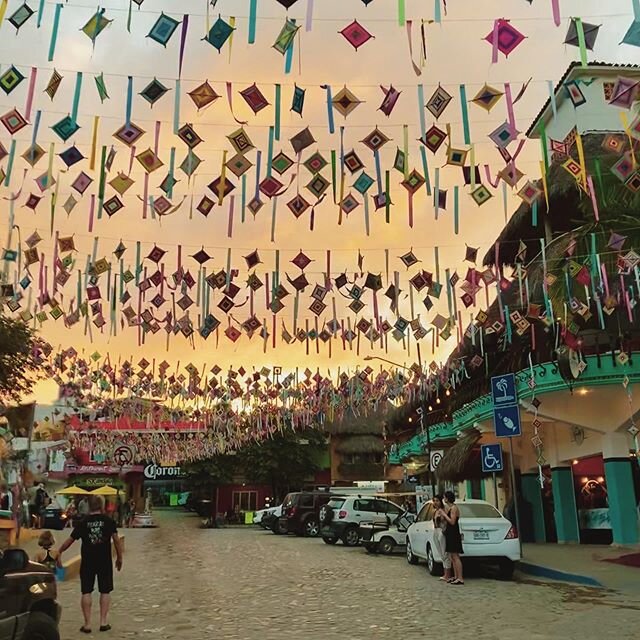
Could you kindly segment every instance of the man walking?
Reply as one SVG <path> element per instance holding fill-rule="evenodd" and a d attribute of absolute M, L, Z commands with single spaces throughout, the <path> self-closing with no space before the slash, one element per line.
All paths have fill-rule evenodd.
<path fill-rule="evenodd" d="M 82 540 L 80 577 L 82 597 L 81 602 L 84 623 L 80 630 L 83 633 L 91 633 L 91 619 L 92 595 L 97 577 L 100 598 L 100 631 L 109 631 L 112 627 L 107 623 L 110 604 L 110 595 L 113 590 L 113 570 L 111 546 L 113 540 L 116 553 L 116 567 L 119 572 L 122 568 L 123 556 L 122 544 L 117 532 L 116 523 L 104 514 L 104 503 L 100 496 L 88 496 L 89 515 L 77 524 L 73 530 L 69 539 L 64 542 L 59 551 L 61 555 L 77 540 Z"/>

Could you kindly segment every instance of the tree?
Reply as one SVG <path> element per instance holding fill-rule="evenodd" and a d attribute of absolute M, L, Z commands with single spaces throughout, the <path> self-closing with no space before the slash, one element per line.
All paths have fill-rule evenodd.
<path fill-rule="evenodd" d="M 43 367 L 36 350 L 37 340 L 34 331 L 23 322 L 9 318 L 0 313 L 0 403 L 12 403 L 19 402 L 21 398 L 31 392 L 36 381 L 42 372 Z"/>
<path fill-rule="evenodd" d="M 262 442 L 253 444 L 238 452 L 239 465 L 248 481 L 260 484 L 267 484 L 271 486 L 274 497 L 282 498 L 290 489 L 299 489 L 305 481 L 321 468 L 320 461 L 327 448 L 325 435 L 318 431 L 312 429 L 302 432 L 296 432 L 288 428 L 284 432 Z"/>
<path fill-rule="evenodd" d="M 192 492 L 203 497 L 210 498 L 215 490 L 220 485 L 225 484 L 231 481 L 237 466 L 236 456 L 218 455 L 208 459 L 187 463 L 182 465 L 182 470 L 186 475 L 186 482 Z"/>

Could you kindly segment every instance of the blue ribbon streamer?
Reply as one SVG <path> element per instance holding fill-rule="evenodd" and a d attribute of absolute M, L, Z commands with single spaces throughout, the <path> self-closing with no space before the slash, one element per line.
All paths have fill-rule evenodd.
<path fill-rule="evenodd" d="M 60 16 L 63 5 L 59 3 L 56 4 L 52 29 L 49 51 L 48 56 L 48 61 L 52 62 L 54 58 L 57 39 L 58 35 Z"/>
<path fill-rule="evenodd" d="M 259 198 L 259 191 L 260 179 L 261 167 L 262 153 L 259 149 L 256 156 L 256 175 L 255 194 L 254 198 Z"/>
<path fill-rule="evenodd" d="M 329 131 L 332 135 L 335 131 L 335 127 L 333 109 L 332 98 L 332 94 L 330 85 L 326 85 L 327 109 L 328 121 L 329 127 Z"/>
<path fill-rule="evenodd" d="M 420 83 L 417 88 L 418 98 L 418 104 L 420 125 L 421 137 L 424 138 L 426 133 L 426 122 L 424 105 L 425 101 L 424 96 L 424 86 Z M 422 144 L 420 148 L 423 171 L 425 179 L 425 186 L 427 191 L 427 195 L 431 195 L 432 191 L 426 150 Z"/>
<path fill-rule="evenodd" d="M 270 125 L 269 129 L 268 144 L 267 169 L 267 177 L 271 177 L 272 173 L 272 162 L 274 147 L 274 127 Z"/>
<path fill-rule="evenodd" d="M 466 93 L 466 88 L 464 84 L 461 84 L 459 88 L 460 92 L 461 108 L 463 124 L 464 140 L 465 145 L 471 145 L 470 128 L 468 110 L 467 98 Z M 472 166 L 472 172 L 474 169 Z"/>
<path fill-rule="evenodd" d="M 537 200 L 534 200 L 531 207 L 532 219 L 532 226 L 534 227 L 538 226 L 538 204 Z"/>
<path fill-rule="evenodd" d="M 36 113 L 33 129 L 32 136 L 32 146 L 35 145 L 37 137 L 39 130 L 41 120 L 42 112 L 43 111 L 39 110 Z"/>
<path fill-rule="evenodd" d="M 509 312 L 509 308 L 506 304 L 504 307 L 507 341 L 510 343 L 512 342 L 512 328 L 510 316 Z"/>
<path fill-rule="evenodd" d="M 173 189 L 175 166 L 175 160 L 176 150 L 173 146 L 170 151 L 169 176 L 170 176 L 169 183 L 169 187 L 167 195 L 168 199 L 172 199 L 173 195 Z"/>
<path fill-rule="evenodd" d="M 636 21 L 640 21 L 640 0 L 632 0 L 632 4 L 634 15 L 634 20 Z"/>
<path fill-rule="evenodd" d="M 75 124 L 77 123 L 77 119 L 81 94 L 83 76 L 83 72 L 77 72 L 76 79 L 73 101 L 72 105 L 71 118 Z"/>
<path fill-rule="evenodd" d="M 43 16 L 44 14 L 45 0 L 40 0 L 39 5 L 37 19 L 37 28 L 40 28 L 42 23 Z"/>
<path fill-rule="evenodd" d="M 11 144 L 8 161 L 5 179 L 4 184 L 7 188 L 9 186 L 15 157 L 16 147 L 16 142 L 15 138 L 11 140 Z"/>
<path fill-rule="evenodd" d="M 250 0 L 249 13 L 248 44 L 254 44 L 256 40 L 257 14 L 257 0 Z"/>
<path fill-rule="evenodd" d="M 133 90 L 133 77 L 128 75 L 127 82 L 126 110 L 126 121 L 127 127 L 131 122 L 132 112 Z"/>
<path fill-rule="evenodd" d="M 247 179 L 246 173 L 242 175 L 241 184 L 241 222 L 243 223 L 245 222 L 246 206 L 246 195 Z"/>
<path fill-rule="evenodd" d="M 180 89 L 181 83 L 180 79 L 177 78 L 175 88 L 174 113 L 174 134 L 178 134 L 180 127 L 179 120 L 180 122 Z"/>
<path fill-rule="evenodd" d="M 290 44 L 286 51 L 285 58 L 285 74 L 291 74 L 293 60 L 294 48 L 295 38 Z M 297 22 L 291 18 L 291 23 L 295 24 Z"/>
<path fill-rule="evenodd" d="M 382 176 L 381 163 L 379 151 L 376 149 L 374 152 L 374 157 L 376 173 L 378 191 L 378 195 L 383 193 Z"/>
<path fill-rule="evenodd" d="M 435 0 L 434 5 L 434 18 L 435 22 L 439 24 L 442 22 L 441 7 L 440 0 Z"/>

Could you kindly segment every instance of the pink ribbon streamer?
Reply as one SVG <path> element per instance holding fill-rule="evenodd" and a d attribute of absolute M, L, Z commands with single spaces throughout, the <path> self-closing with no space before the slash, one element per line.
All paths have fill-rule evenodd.
<path fill-rule="evenodd" d="M 157 156 L 158 154 L 161 125 L 161 121 L 156 121 L 155 126 L 155 131 L 154 152 Z"/>
<path fill-rule="evenodd" d="M 499 46 L 498 48 L 499 42 L 499 34 L 500 20 L 496 19 L 494 23 L 492 43 L 492 64 L 497 64 L 498 60 Z"/>
<path fill-rule="evenodd" d="M 560 0 L 551 0 L 552 8 L 554 23 L 556 26 L 560 26 L 561 22 L 560 7 Z"/>
<path fill-rule="evenodd" d="M 31 118 L 31 114 L 34 96 L 36 82 L 37 76 L 37 68 L 32 66 L 31 70 L 26 101 L 25 108 L 25 118 L 28 122 Z"/>
<path fill-rule="evenodd" d="M 419 66 L 415 63 L 414 58 L 413 49 L 412 34 L 412 30 L 413 20 L 406 20 L 406 30 L 411 61 L 413 68 L 414 72 L 419 76 L 423 73 Z"/>
<path fill-rule="evenodd" d="M 242 121 L 237 118 L 234 113 L 233 106 L 233 90 L 231 82 L 226 82 L 226 89 L 228 102 L 231 113 L 233 118 L 234 118 L 235 122 L 241 125 L 246 125 L 249 121 Z"/>
<path fill-rule="evenodd" d="M 313 18 L 314 6 L 314 0 L 307 0 L 306 15 L 305 26 L 305 30 L 308 32 L 312 31 Z"/>
<path fill-rule="evenodd" d="M 504 83 L 505 93 L 505 97 L 507 109 L 508 119 L 509 123 L 514 130 L 516 129 L 515 115 L 514 110 L 511 88 L 510 83 Z"/>
<path fill-rule="evenodd" d="M 497 188 L 501 177 L 497 176 L 493 180 L 491 176 L 491 171 L 489 165 L 485 164 L 484 166 L 486 178 L 489 183 L 494 189 Z"/>
<path fill-rule="evenodd" d="M 587 180 L 588 190 L 590 195 L 596 221 L 599 221 L 599 211 L 596 194 L 593 182 L 592 176 L 588 175 Z"/>
<path fill-rule="evenodd" d="M 606 267 L 604 263 L 601 264 L 601 269 L 603 284 L 605 291 L 607 297 L 611 296 L 610 295 L 608 280 L 607 274 Z"/>

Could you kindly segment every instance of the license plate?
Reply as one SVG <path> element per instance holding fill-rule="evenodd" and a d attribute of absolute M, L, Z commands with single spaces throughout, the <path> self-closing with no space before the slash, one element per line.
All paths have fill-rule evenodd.
<path fill-rule="evenodd" d="M 474 531 L 473 534 L 473 539 L 476 540 L 489 540 L 489 532 L 487 531 Z"/>

